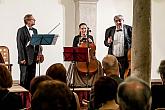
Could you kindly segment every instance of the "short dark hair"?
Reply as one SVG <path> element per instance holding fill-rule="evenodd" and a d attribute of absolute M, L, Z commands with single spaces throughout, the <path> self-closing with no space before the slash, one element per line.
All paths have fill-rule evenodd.
<path fill-rule="evenodd" d="M 54 80 L 48 80 L 41 82 L 39 85 L 39 86 L 35 92 L 32 98 L 32 100 L 31 104 L 32 110 L 70 110 L 71 105 L 72 93 L 69 88 L 66 84 L 60 81 Z"/>
<path fill-rule="evenodd" d="M 66 79 L 66 69 L 63 64 L 59 63 L 56 63 L 52 65 L 47 69 L 46 74 L 47 75 L 51 77 L 51 78 L 55 80 L 59 80 L 65 83 L 67 82 Z"/>
<path fill-rule="evenodd" d="M 123 82 L 119 85 L 118 90 L 118 95 L 117 93 L 118 98 L 118 102 L 120 106 L 122 109 L 123 110 L 149 110 L 151 106 L 151 90 L 148 84 L 144 81 L 136 77 L 130 76 L 132 77 L 129 77 Z"/>
<path fill-rule="evenodd" d="M 33 95 L 39 84 L 43 81 L 48 80 L 52 80 L 52 78 L 48 76 L 44 75 L 39 76 L 35 77 L 31 80 L 30 85 L 30 91 L 31 95 Z"/>
<path fill-rule="evenodd" d="M 161 60 L 158 71 L 159 73 L 164 75 L 165 77 L 165 60 Z"/>
<path fill-rule="evenodd" d="M 115 22 L 116 18 L 122 18 L 123 21 L 124 19 L 123 15 L 116 15 L 115 17 L 114 15 L 114 20 Z"/>
<path fill-rule="evenodd" d="M 110 77 L 104 76 L 101 77 L 95 82 L 94 87 L 94 104 L 95 108 L 99 108 L 102 104 L 106 103 L 106 101 L 115 100 L 116 98 L 117 93 L 117 89 L 118 85 L 116 81 Z"/>
<path fill-rule="evenodd" d="M 10 72 L 4 65 L 0 65 L 0 88 L 3 88 L 1 89 L 6 88 L 10 88 L 11 87 L 13 82 L 12 77 Z"/>
<path fill-rule="evenodd" d="M 24 16 L 24 23 L 27 24 L 27 21 L 31 19 L 29 18 L 33 15 L 32 14 L 28 14 Z"/>

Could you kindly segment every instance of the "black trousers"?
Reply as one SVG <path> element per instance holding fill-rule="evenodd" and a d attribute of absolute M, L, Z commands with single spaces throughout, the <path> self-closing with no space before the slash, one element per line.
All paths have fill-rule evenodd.
<path fill-rule="evenodd" d="M 20 64 L 20 85 L 24 87 L 25 89 L 29 90 L 30 88 L 30 81 L 35 77 L 36 71 L 36 62 L 34 62 L 30 65 L 24 65 Z"/>
<path fill-rule="evenodd" d="M 120 63 L 119 66 L 120 76 L 123 80 L 124 79 L 124 75 L 125 71 L 128 67 L 128 64 L 127 57 L 125 56 L 121 57 L 116 57 L 118 61 Z"/>

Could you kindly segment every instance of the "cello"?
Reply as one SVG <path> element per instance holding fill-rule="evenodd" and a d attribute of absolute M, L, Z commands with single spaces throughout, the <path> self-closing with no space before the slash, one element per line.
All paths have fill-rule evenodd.
<path fill-rule="evenodd" d="M 131 75 L 131 48 L 130 48 L 127 53 L 128 68 L 125 70 L 124 76 L 124 80 L 125 79 L 129 76 Z"/>
<path fill-rule="evenodd" d="M 96 48 L 95 44 L 92 42 L 88 42 L 88 39 L 85 39 L 87 40 L 82 40 L 84 41 L 80 42 L 79 47 L 84 48 L 89 48 L 88 58 L 88 62 L 77 62 L 76 67 L 77 65 L 77 70 L 84 75 L 89 74 L 89 75 L 93 75 L 97 70 L 98 66 L 97 60 L 95 56 L 95 52 Z"/>

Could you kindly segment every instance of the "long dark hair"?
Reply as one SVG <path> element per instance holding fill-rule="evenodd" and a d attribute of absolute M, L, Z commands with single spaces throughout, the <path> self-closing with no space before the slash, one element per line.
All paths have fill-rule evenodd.
<path fill-rule="evenodd" d="M 84 25 L 88 28 L 86 23 L 80 23 L 79 26 L 79 30 L 83 24 Z M 81 33 L 79 32 L 80 37 L 81 35 Z"/>

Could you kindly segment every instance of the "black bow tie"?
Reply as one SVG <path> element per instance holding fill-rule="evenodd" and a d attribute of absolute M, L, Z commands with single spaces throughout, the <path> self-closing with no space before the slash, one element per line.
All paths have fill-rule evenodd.
<path fill-rule="evenodd" d="M 33 28 L 29 28 L 29 30 L 33 30 Z"/>
<path fill-rule="evenodd" d="M 118 29 L 120 30 L 116 30 L 117 32 L 122 31 L 122 29 Z"/>

